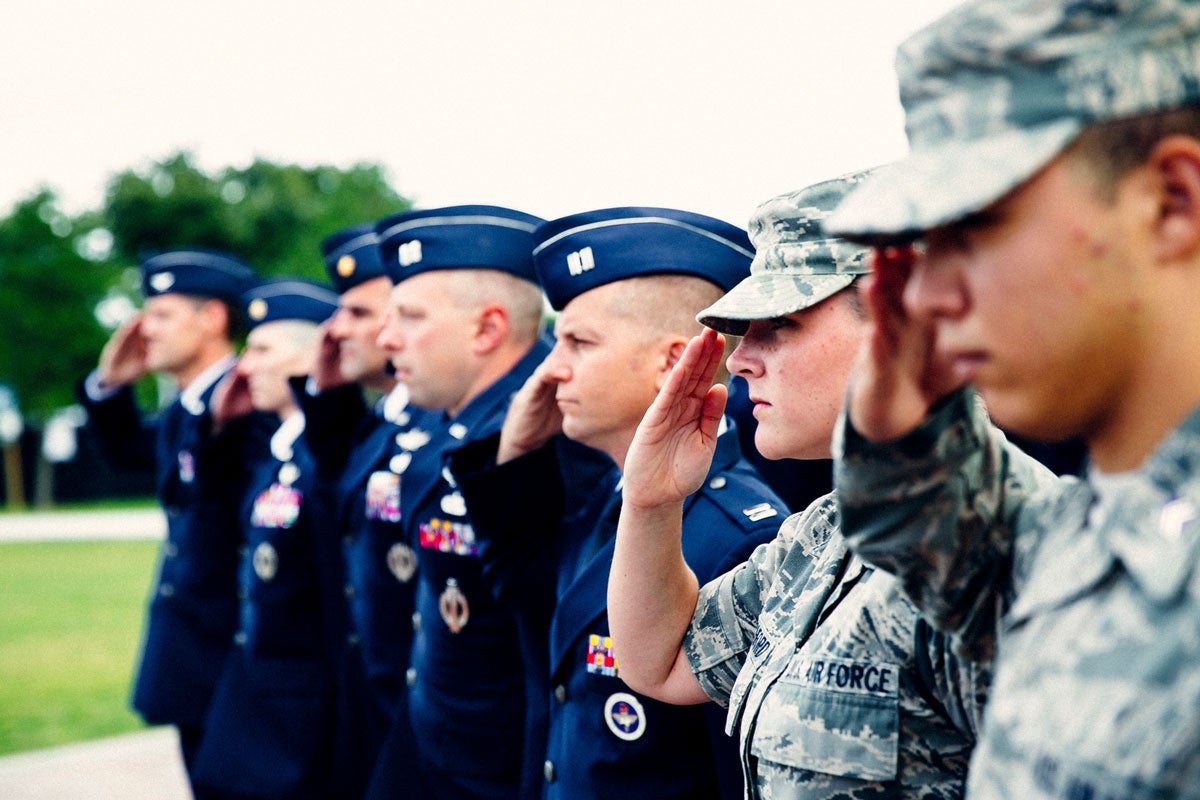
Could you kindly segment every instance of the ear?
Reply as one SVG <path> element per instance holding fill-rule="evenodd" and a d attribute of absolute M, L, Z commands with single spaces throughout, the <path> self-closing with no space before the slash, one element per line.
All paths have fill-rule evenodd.
<path fill-rule="evenodd" d="M 683 337 L 671 337 L 662 342 L 661 356 L 658 369 L 655 376 L 655 385 L 656 391 L 662 388 L 671 370 L 681 357 L 688 343 L 688 339 Z"/>
<path fill-rule="evenodd" d="M 222 339 L 226 338 L 229 319 L 229 308 L 219 300 L 211 299 L 204 302 L 199 309 L 205 331 L 214 338 Z"/>
<path fill-rule="evenodd" d="M 1187 136 L 1177 135 L 1164 138 L 1155 147 L 1147 163 L 1159 183 L 1159 216 L 1156 234 L 1156 255 L 1160 262 L 1168 263 L 1192 259 L 1200 250 L 1200 141 Z"/>
<path fill-rule="evenodd" d="M 510 321 L 508 311 L 504 306 L 497 304 L 487 304 L 480 307 L 476 312 L 474 320 L 475 330 L 473 341 L 473 352 L 477 355 L 485 355 L 495 350 L 507 339 L 510 328 Z"/>

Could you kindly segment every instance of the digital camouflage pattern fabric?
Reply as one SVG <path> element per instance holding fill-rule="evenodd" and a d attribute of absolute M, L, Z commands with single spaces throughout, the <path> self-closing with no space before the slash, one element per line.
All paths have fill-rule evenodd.
<path fill-rule="evenodd" d="M 844 424 L 836 477 L 844 531 L 852 549 L 868 561 L 899 576 L 908 592 L 937 627 L 952 632 L 962 653 L 978 659 L 996 655 L 994 683 L 980 741 L 971 763 L 968 791 L 971 798 L 1075 798 L 1139 800 L 1200 797 L 1200 551 L 1200 411 L 1193 414 L 1161 444 L 1140 470 L 1116 476 L 1089 476 L 1088 481 L 1055 477 L 1004 440 L 970 392 L 964 389 L 940 405 L 919 428 L 894 443 L 870 444 Z"/>
<path fill-rule="evenodd" d="M 747 562 L 704 587 L 683 646 L 696 675 L 709 696 L 729 709 L 727 730 L 740 737 L 748 798 L 961 798 L 968 758 L 985 698 L 987 669 L 951 655 L 948 641 L 919 620 L 915 607 L 903 597 L 896 580 L 849 554 L 840 533 L 834 496 L 827 495 L 799 514 L 789 517 L 774 540 L 758 548 Z"/>

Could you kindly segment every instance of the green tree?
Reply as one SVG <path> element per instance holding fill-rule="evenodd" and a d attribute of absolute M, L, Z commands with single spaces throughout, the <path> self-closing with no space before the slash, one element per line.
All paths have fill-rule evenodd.
<path fill-rule="evenodd" d="M 76 248 L 81 226 L 59 210 L 55 193 L 42 189 L 16 205 L 8 217 L 0 221 L 0 319 L 3 334 L 0 349 L 0 382 L 14 388 L 25 415 L 41 421 L 55 409 L 73 402 L 73 384 L 92 367 L 108 334 L 93 312 L 119 277 L 120 269 L 109 263 L 89 260 Z"/>
<path fill-rule="evenodd" d="M 318 243 L 324 236 L 348 225 L 379 218 L 408 208 L 411 204 L 392 189 L 380 165 L 359 163 L 347 169 L 324 165 L 310 168 L 258 159 L 245 168 L 226 168 L 210 175 L 197 167 L 191 155 L 181 151 L 141 171 L 129 170 L 117 174 L 109 183 L 103 215 L 114 242 L 114 253 L 131 265 L 154 253 L 186 247 L 200 247 L 228 251 L 244 259 L 264 275 L 291 274 L 324 278 Z"/>

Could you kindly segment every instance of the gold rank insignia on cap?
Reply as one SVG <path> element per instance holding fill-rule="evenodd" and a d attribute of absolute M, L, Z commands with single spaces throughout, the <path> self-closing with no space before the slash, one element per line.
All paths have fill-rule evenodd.
<path fill-rule="evenodd" d="M 268 307 L 267 302 L 261 298 L 256 298 L 249 304 L 247 312 L 250 318 L 254 320 L 262 320 L 267 315 Z"/>
<path fill-rule="evenodd" d="M 346 254 L 339 258 L 336 265 L 336 270 L 339 276 L 346 278 L 351 276 L 355 272 L 356 266 L 356 260 L 352 255 Z"/>

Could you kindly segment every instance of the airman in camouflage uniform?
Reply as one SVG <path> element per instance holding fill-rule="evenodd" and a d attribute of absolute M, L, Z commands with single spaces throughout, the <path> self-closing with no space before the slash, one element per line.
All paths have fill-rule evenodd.
<path fill-rule="evenodd" d="M 994 661 L 995 677 L 979 743 L 971 762 L 968 795 L 975 798 L 1200 798 L 1200 439 L 1200 323 L 1194 299 L 1200 286 L 1200 3 L 1176 0 L 1015 2 L 981 0 L 963 6 L 901 46 L 898 63 L 912 155 L 858 188 L 826 223 L 827 231 L 881 244 L 874 283 L 864 298 L 874 325 L 849 397 L 836 482 L 846 538 L 858 556 L 897 575 L 928 620 L 954 636 L 961 655 Z M 987 418 L 1010 429 L 1047 440 L 1080 433 L 1088 442 L 1091 463 L 1085 480 L 1049 479 L 1007 444 Z"/>
<path fill-rule="evenodd" d="M 823 236 L 818 224 L 861 176 L 831 180 L 766 202 L 749 226 L 757 251 L 750 276 L 697 318 L 711 329 L 692 343 L 642 424 L 626 461 L 625 495 L 609 589 L 610 617 L 615 636 L 640 638 L 622 651 L 622 675 L 639 690 L 675 702 L 714 700 L 728 708 L 727 733 L 739 736 L 747 798 L 960 798 L 986 690 L 987 668 L 953 657 L 947 640 L 923 623 L 894 578 L 850 554 L 841 535 L 834 495 L 827 495 L 787 520 L 774 540 L 757 548 L 747 561 L 700 589 L 678 559 L 678 502 L 690 482 L 703 477 L 706 425 L 715 426 L 723 387 L 709 387 L 721 353 L 717 331 L 744 336 L 728 361 L 730 372 L 746 375 L 760 422 L 756 442 L 767 457 L 825 457 L 853 354 L 866 326 L 851 285 L 868 270 L 867 249 Z M 673 448 L 678 436 L 693 440 Z"/>

